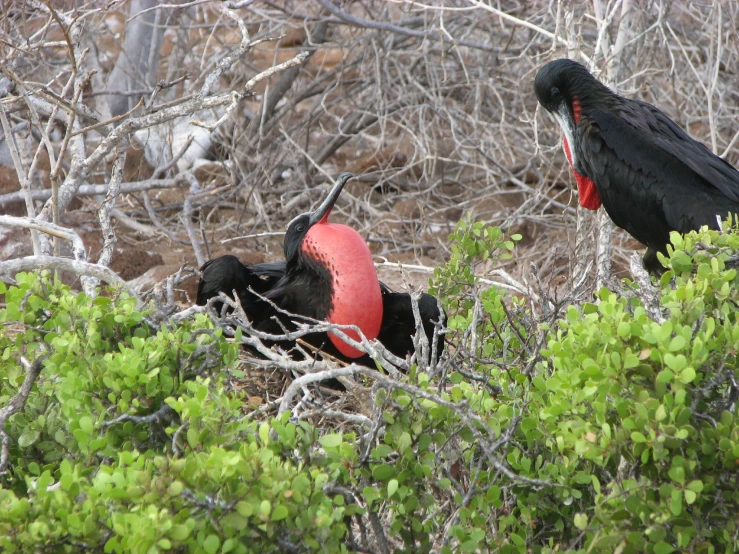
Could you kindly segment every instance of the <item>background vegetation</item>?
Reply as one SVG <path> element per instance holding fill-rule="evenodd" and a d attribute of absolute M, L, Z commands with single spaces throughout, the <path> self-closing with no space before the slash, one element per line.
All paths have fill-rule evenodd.
<path fill-rule="evenodd" d="M 674 250 L 660 279 L 650 281 L 632 257 L 639 245 L 577 207 L 554 121 L 537 113 L 531 82 L 542 63 L 566 55 L 585 62 L 620 93 L 653 102 L 729 162 L 738 159 L 736 3 L 510 2 L 177 2 L 132 1 L 123 4 L 15 1 L 0 20 L 0 278 L 0 367 L 0 546 L 6 552 L 564 552 L 732 552 L 738 549 L 737 312 L 737 231 L 673 236 Z M 360 230 L 375 252 L 381 279 L 394 285 L 430 286 L 447 310 L 445 355 L 428 363 L 378 361 L 376 369 L 290 361 L 279 351 L 267 351 L 237 311 L 224 320 L 208 309 L 191 308 L 196 269 L 207 258 L 230 251 L 248 262 L 279 258 L 283 224 L 321 199 L 321 184 L 343 169 L 360 173 L 331 216 Z M 244 343 L 263 353 L 260 360 L 239 347 Z M 324 386 L 331 379 L 340 379 L 346 391 Z"/>

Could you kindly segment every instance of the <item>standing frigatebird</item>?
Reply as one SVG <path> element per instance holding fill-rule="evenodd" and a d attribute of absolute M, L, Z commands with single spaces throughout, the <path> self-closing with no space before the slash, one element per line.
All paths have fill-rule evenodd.
<path fill-rule="evenodd" d="M 201 269 L 202 275 L 198 288 L 197 304 L 204 305 L 221 291 L 230 295 L 235 290 L 248 318 L 256 329 L 273 334 L 283 334 L 283 328 L 295 328 L 288 316 L 280 313 L 264 297 L 283 310 L 295 314 L 342 325 L 356 325 L 370 341 L 376 337 L 391 353 L 403 358 L 414 351 L 415 322 L 410 294 L 396 293 L 378 281 L 372 257 L 366 243 L 356 231 L 345 225 L 329 223 L 328 217 L 345 184 L 354 175 L 343 172 L 320 206 L 313 212 L 302 214 L 289 223 L 284 242 L 285 261 L 246 265 L 230 254 L 207 262 Z M 312 333 L 304 337 L 306 341 L 337 358 L 373 366 L 371 358 L 331 333 Z M 420 318 L 430 344 L 433 339 L 435 326 L 440 317 L 436 298 L 424 293 L 418 301 Z M 437 353 L 442 354 L 443 336 L 437 336 Z M 348 336 L 359 339 L 355 331 L 345 331 Z"/>
<path fill-rule="evenodd" d="M 718 229 L 717 216 L 724 220 L 729 213 L 739 214 L 739 172 L 730 164 L 690 137 L 672 120 L 656 107 L 645 102 L 623 98 L 598 81 L 580 63 L 567 59 L 560 59 L 548 63 L 539 70 L 534 81 L 534 89 L 539 103 L 557 119 L 564 132 L 563 147 L 576 179 L 581 206 L 594 211 L 602 204 L 613 222 L 648 247 L 642 262 L 650 272 L 661 269 L 656 252 L 666 253 L 670 230 L 685 233 L 705 225 Z"/>

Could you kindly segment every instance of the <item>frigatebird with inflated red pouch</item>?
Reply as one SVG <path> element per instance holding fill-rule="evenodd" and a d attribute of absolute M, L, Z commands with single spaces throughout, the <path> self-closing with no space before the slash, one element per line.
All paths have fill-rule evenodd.
<path fill-rule="evenodd" d="M 650 271 L 661 269 L 656 253 L 665 253 L 671 231 L 686 233 L 706 225 L 715 229 L 729 213 L 739 214 L 739 170 L 690 137 L 672 120 L 656 107 L 645 102 L 623 98 L 598 81 L 584 66 L 570 59 L 560 59 L 548 63 L 539 70 L 534 81 L 534 89 L 540 104 L 556 118 L 564 133 L 563 146 L 576 180 L 581 206 L 596 211 L 602 204 L 613 222 L 648 247 L 643 262 Z"/>
<path fill-rule="evenodd" d="M 284 241 L 285 261 L 244 265 L 234 256 L 228 255 L 209 261 L 203 266 L 196 303 L 203 305 L 221 292 L 231 295 L 234 289 L 247 316 L 255 329 L 271 334 L 280 335 L 295 328 L 293 319 L 275 308 L 298 315 L 339 325 L 355 325 L 370 340 L 377 338 L 391 353 L 403 358 L 415 351 L 413 339 L 416 329 L 410 294 L 393 292 L 378 280 L 371 253 L 364 239 L 350 226 L 328 222 L 328 217 L 345 184 L 354 175 L 343 172 L 324 200 L 315 211 L 300 215 L 289 223 Z M 303 339 L 322 351 L 345 361 L 352 361 L 375 366 L 370 357 L 330 332 L 308 334 Z M 438 304 L 433 296 L 424 293 L 418 301 L 421 322 L 430 345 L 434 337 L 436 323 L 441 319 Z M 436 333 L 438 355 L 443 351 L 443 336 Z M 355 340 L 360 338 L 354 330 L 342 331 Z"/>

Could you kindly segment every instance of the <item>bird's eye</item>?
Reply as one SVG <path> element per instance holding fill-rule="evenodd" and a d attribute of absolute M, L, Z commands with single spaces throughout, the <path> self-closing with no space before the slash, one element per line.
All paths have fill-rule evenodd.
<path fill-rule="evenodd" d="M 551 96 L 552 99 L 555 100 L 559 99 L 561 97 L 561 93 L 559 89 L 556 87 L 552 87 L 550 92 Z"/>
<path fill-rule="evenodd" d="M 300 223 L 296 225 L 296 230 L 298 233 L 302 233 L 305 229 L 305 225 L 301 223 Z"/>

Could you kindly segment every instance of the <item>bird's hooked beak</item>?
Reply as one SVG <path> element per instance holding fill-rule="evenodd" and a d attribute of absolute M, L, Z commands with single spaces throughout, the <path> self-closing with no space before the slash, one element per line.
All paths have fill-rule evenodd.
<path fill-rule="evenodd" d="M 555 110 L 551 112 L 560 125 L 570 149 L 572 158 L 571 161 L 571 165 L 575 168 L 575 127 L 573 119 L 566 105 L 563 101 Z"/>
<path fill-rule="evenodd" d="M 325 223 L 346 182 L 356 176 L 349 172 L 342 172 L 339 176 L 332 188 L 327 196 L 315 211 L 309 216 L 309 227 L 310 227 L 317 223 Z"/>
<path fill-rule="evenodd" d="M 575 124 L 566 104 L 563 102 L 552 112 L 551 112 L 560 125 L 571 144 L 574 138 Z"/>

